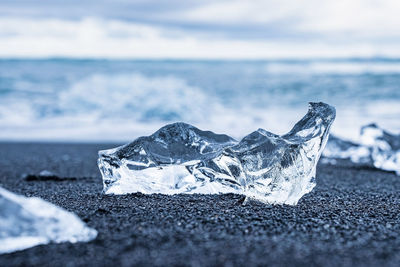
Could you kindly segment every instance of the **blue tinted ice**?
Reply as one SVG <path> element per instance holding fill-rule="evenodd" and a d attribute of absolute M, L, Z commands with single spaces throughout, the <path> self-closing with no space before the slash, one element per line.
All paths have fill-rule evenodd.
<path fill-rule="evenodd" d="M 360 143 L 355 143 L 347 141 L 331 136 L 323 154 L 326 157 L 332 158 L 349 159 L 353 162 L 373 166 L 379 169 L 390 171 L 394 171 L 400 176 L 400 135 L 395 135 L 388 132 L 379 127 L 375 124 L 369 124 L 361 128 L 360 137 Z"/>
<path fill-rule="evenodd" d="M 337 159 L 349 159 L 353 162 L 358 164 L 369 165 L 373 165 L 370 150 L 368 147 L 346 140 L 337 137 L 332 135 L 330 135 L 328 142 L 323 152 L 323 156 L 328 158 Z"/>
<path fill-rule="evenodd" d="M 87 227 L 76 215 L 43 200 L 35 197 L 28 198 L 14 194 L 0 187 L 0 253 L 6 253 L 24 249 L 41 244 L 65 242 L 72 242 L 89 241 L 93 239 L 97 236 L 96 230 Z"/>
<path fill-rule="evenodd" d="M 310 103 L 309 111 L 293 128 L 289 133 L 280 136 L 261 129 L 246 136 L 239 142 L 228 136 L 200 130 L 193 126 L 183 123 L 176 123 L 165 126 L 150 136 L 140 137 L 131 143 L 114 149 L 99 151 L 99 157 L 98 164 L 103 177 L 104 193 L 109 194 L 124 194 L 137 192 L 170 194 L 185 193 L 238 193 L 268 203 L 275 203 L 296 204 L 301 197 L 312 190 L 315 185 L 315 175 L 316 165 L 328 138 L 329 130 L 335 118 L 335 108 L 323 103 Z"/>

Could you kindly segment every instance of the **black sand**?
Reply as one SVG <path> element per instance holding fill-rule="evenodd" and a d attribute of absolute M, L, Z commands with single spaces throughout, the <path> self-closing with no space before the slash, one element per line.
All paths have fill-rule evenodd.
<path fill-rule="evenodd" d="M 400 178 L 392 173 L 347 166 L 335 166 L 320 164 L 317 171 L 317 186 L 313 192 L 302 198 L 297 206 L 269 206 L 256 202 L 240 205 L 241 196 L 235 195 L 181 195 L 173 196 L 132 194 L 124 196 L 105 196 L 101 194 L 102 185 L 96 162 L 98 149 L 113 147 L 113 145 L 29 144 L 4 144 L 0 145 L 0 185 L 12 191 L 29 196 L 38 196 L 74 212 L 99 232 L 98 238 L 90 243 L 42 245 L 19 252 L 0 256 L 0 266 L 21 265 L 56 266 L 151 265 L 207 266 L 211 265 L 242 266 L 266 265 L 293 266 L 400 266 Z M 25 179 L 28 174 L 37 174 L 43 170 L 48 170 L 64 179 Z"/>

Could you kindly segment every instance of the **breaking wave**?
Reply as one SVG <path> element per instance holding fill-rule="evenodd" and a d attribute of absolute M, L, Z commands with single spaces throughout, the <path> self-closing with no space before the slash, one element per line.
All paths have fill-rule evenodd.
<path fill-rule="evenodd" d="M 307 109 L 307 101 L 323 101 L 337 107 L 337 118 L 332 130 L 336 135 L 350 139 L 357 138 L 360 126 L 376 121 L 385 128 L 394 131 L 400 131 L 398 120 L 400 113 L 400 97 L 398 87 L 400 75 L 386 71 L 367 74 L 359 70 L 342 73 L 326 66 L 324 71 L 312 71 L 317 64 L 333 64 L 337 63 L 233 62 L 225 62 L 113 61 L 41 60 L 0 61 L 0 140 L 110 141 L 128 141 L 139 135 L 149 134 L 166 123 L 183 121 L 205 129 L 226 133 L 238 139 L 245 134 L 260 127 L 279 133 L 286 133 Z M 304 66 L 304 71 L 286 71 Z"/>
<path fill-rule="evenodd" d="M 3 129 L 0 134 L 0 138 L 23 139 L 67 140 L 102 141 L 129 140 L 133 136 L 147 133 L 168 122 L 184 121 L 218 131 L 230 129 L 234 136 L 239 137 L 256 123 L 263 124 L 259 111 L 251 111 L 245 107 L 234 109 L 223 105 L 218 97 L 207 94 L 200 88 L 190 85 L 184 80 L 171 76 L 164 76 L 148 77 L 137 73 L 111 75 L 95 74 L 73 83 L 68 88 L 52 94 L 34 92 L 28 97 L 23 97 L 16 101 L 16 93 L 5 97 L 0 102 L 0 123 Z M 22 91 L 26 96 L 29 91 Z"/>

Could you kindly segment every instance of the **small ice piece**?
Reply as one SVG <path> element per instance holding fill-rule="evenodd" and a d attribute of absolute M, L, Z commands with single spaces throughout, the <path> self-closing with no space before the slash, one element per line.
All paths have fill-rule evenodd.
<path fill-rule="evenodd" d="M 39 174 L 39 176 L 47 177 L 51 177 L 56 175 L 50 171 L 46 170 L 42 170 Z"/>
<path fill-rule="evenodd" d="M 331 135 L 322 156 L 333 159 L 350 159 L 353 163 L 365 165 L 388 171 L 394 171 L 398 175 L 400 175 L 400 135 L 394 135 L 387 132 L 375 124 L 369 124 L 361 128 L 360 135 L 360 143 L 355 143 L 338 138 Z"/>
<path fill-rule="evenodd" d="M 9 253 L 42 244 L 66 242 L 86 242 L 94 239 L 97 235 L 97 231 L 88 227 L 74 214 L 41 199 L 34 197 L 29 198 L 15 194 L 5 189 L 0 187 L 0 253 Z"/>
<path fill-rule="evenodd" d="M 400 135 L 394 135 L 387 132 L 375 124 L 370 124 L 361 128 L 361 134 L 360 136 L 361 144 L 365 146 L 370 148 L 371 156 L 373 160 L 373 165 L 377 168 L 384 170 L 391 171 L 395 171 L 397 175 L 400 175 Z"/>
<path fill-rule="evenodd" d="M 104 189 L 104 194 L 124 194 L 138 192 L 147 194 L 156 193 L 168 194 L 187 193 L 236 193 L 268 203 L 287 204 L 295 205 L 302 196 L 312 190 L 315 185 L 315 175 L 317 163 L 327 141 L 331 125 L 335 118 L 335 109 L 324 103 L 310 103 L 308 112 L 294 127 L 289 133 L 281 136 L 260 129 L 246 136 L 239 142 L 228 136 L 200 130 L 193 126 L 183 123 L 176 123 L 165 126 L 150 136 L 140 137 L 131 143 L 113 149 L 100 151 L 98 163 L 103 179 Z"/>
<path fill-rule="evenodd" d="M 370 148 L 353 142 L 341 139 L 331 134 L 322 155 L 327 158 L 334 159 L 350 159 L 354 163 L 365 165 L 369 166 L 369 165 L 373 166 L 373 161 L 371 157 Z"/>
<path fill-rule="evenodd" d="M 320 160 L 320 162 L 324 164 L 335 165 L 337 164 L 337 160 L 333 158 L 322 157 Z"/>

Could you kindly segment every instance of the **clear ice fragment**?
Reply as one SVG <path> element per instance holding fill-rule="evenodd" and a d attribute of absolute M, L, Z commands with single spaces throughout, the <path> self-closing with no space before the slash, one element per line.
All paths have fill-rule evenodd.
<path fill-rule="evenodd" d="M 42 170 L 39 174 L 39 176 L 48 177 L 55 176 L 55 174 L 47 170 Z"/>
<path fill-rule="evenodd" d="M 386 131 L 379 127 L 375 124 L 370 124 L 361 128 L 361 132 L 360 136 L 361 144 L 365 146 L 370 148 L 373 164 L 376 168 L 388 171 L 394 171 L 398 175 L 400 175 L 400 135 L 394 135 Z"/>
<path fill-rule="evenodd" d="M 368 147 L 349 141 L 341 139 L 331 134 L 322 155 L 326 158 L 335 159 L 350 159 L 353 163 L 360 164 L 368 166 L 373 165 L 373 162 L 371 156 L 370 150 Z"/>
<path fill-rule="evenodd" d="M 317 163 L 328 138 L 330 128 L 335 118 L 335 109 L 324 103 L 310 103 L 309 111 L 293 128 L 289 133 L 280 136 L 261 129 L 246 136 L 239 142 L 228 136 L 200 130 L 193 126 L 183 123 L 176 123 L 165 126 L 150 136 L 140 137 L 128 144 L 113 149 L 100 151 L 98 163 L 103 179 L 104 189 L 104 194 L 124 194 L 138 192 L 147 194 L 154 193 L 170 194 L 185 193 L 236 193 L 268 203 L 296 204 L 301 197 L 312 190 L 315 185 L 315 173 Z"/>
<path fill-rule="evenodd" d="M 42 244 L 46 244 L 52 242 L 58 243 L 63 242 L 85 242 L 94 239 L 97 235 L 97 231 L 86 226 L 76 215 L 54 205 L 39 198 L 33 197 L 29 198 L 15 194 L 5 189 L 0 187 L 0 253 L 8 253 Z"/>
<path fill-rule="evenodd" d="M 360 135 L 360 143 L 355 143 L 343 140 L 333 136 L 330 137 L 327 145 L 323 153 L 323 157 L 333 158 L 348 159 L 355 163 L 359 163 L 388 171 L 394 171 L 398 175 L 400 175 L 400 135 L 394 135 L 387 132 L 375 124 L 369 124 L 361 128 Z"/>

